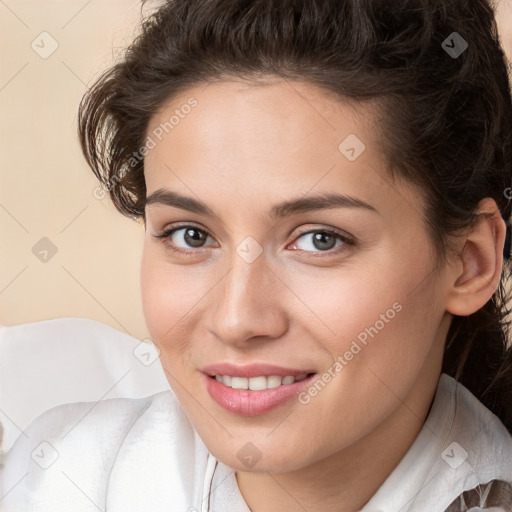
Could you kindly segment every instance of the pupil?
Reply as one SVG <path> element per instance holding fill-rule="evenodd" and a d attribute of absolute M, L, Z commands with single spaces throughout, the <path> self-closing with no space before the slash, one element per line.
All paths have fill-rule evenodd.
<path fill-rule="evenodd" d="M 331 235 L 326 233 L 320 232 L 314 234 L 314 244 L 317 249 L 331 249 L 335 246 L 332 242 L 335 242 L 335 238 Z M 329 237 L 330 239 L 331 243 L 329 243 Z M 322 244 L 327 244 L 327 248 L 325 245 Z M 327 243 L 326 241 L 327 238 Z"/>
<path fill-rule="evenodd" d="M 190 228 L 192 229 L 187 229 L 185 233 L 185 239 L 188 244 L 194 247 L 200 247 L 202 242 L 203 242 L 205 237 L 203 233 L 199 230 L 195 228 Z M 194 236 L 190 233 L 194 233 L 198 234 L 198 236 Z"/>

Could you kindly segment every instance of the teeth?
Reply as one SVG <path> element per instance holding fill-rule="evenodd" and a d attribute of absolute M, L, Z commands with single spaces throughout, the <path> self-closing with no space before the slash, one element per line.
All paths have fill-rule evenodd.
<path fill-rule="evenodd" d="M 267 381 L 267 377 L 261 376 L 259 377 L 255 377 L 248 379 L 248 385 L 249 389 L 254 390 L 263 390 L 268 388 Z"/>
<path fill-rule="evenodd" d="M 282 378 L 279 376 L 269 376 L 267 379 L 267 386 L 268 388 L 272 388 L 279 387 L 280 386 L 282 382 Z"/>
<path fill-rule="evenodd" d="M 219 382 L 231 388 L 244 390 L 248 389 L 253 390 L 263 390 L 278 387 L 282 385 L 287 385 L 305 379 L 309 375 L 305 373 L 297 376 L 298 377 L 288 376 L 283 377 L 279 376 L 271 376 L 267 377 L 263 376 L 251 377 L 253 378 L 237 377 L 216 375 L 215 379 Z"/>
<path fill-rule="evenodd" d="M 249 387 L 249 380 L 248 378 L 240 377 L 232 377 L 231 387 L 234 389 L 248 389 Z"/>

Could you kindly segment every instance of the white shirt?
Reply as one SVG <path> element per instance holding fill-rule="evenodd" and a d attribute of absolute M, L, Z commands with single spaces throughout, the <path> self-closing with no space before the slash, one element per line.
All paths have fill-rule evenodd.
<path fill-rule="evenodd" d="M 173 391 L 164 391 L 145 398 L 122 398 L 62 405 L 49 410 L 32 422 L 7 455 L 0 471 L 0 512 L 250 512 L 238 488 L 234 471 L 211 455 L 191 425 Z M 485 407 L 462 385 L 446 374 L 441 374 L 432 407 L 423 428 L 404 457 L 361 512 L 442 512 L 464 491 L 497 478 L 512 483 L 512 437 L 498 418 Z"/>

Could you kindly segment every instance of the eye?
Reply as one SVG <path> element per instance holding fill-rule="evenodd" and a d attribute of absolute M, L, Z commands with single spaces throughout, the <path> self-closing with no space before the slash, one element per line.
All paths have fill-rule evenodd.
<path fill-rule="evenodd" d="M 185 226 L 176 227 L 169 229 L 158 235 L 154 235 L 154 237 L 164 242 L 170 250 L 178 253 L 191 254 L 198 252 L 197 249 L 203 249 L 205 240 L 210 236 L 210 232 L 193 225 L 183 225 Z M 180 246 L 179 243 L 184 244 L 184 247 Z"/>
<path fill-rule="evenodd" d="M 293 244 L 293 247 L 306 252 L 323 252 L 336 253 L 341 252 L 338 250 L 333 251 L 333 249 L 341 247 L 341 251 L 348 249 L 349 246 L 354 245 L 354 241 L 348 236 L 336 231 L 328 229 L 319 229 L 315 230 L 311 230 L 306 232 L 302 232 Z M 301 240 L 303 239 L 302 247 L 296 242 Z M 339 241 L 338 245 L 335 244 Z"/>
<path fill-rule="evenodd" d="M 340 232 L 330 229 L 318 229 L 299 232 L 299 235 L 295 240 L 291 247 L 305 253 L 318 253 L 316 257 L 321 255 L 321 253 L 336 254 L 348 249 L 351 246 L 355 245 L 355 241 L 349 236 Z M 152 235 L 157 239 L 161 240 L 171 252 L 187 255 L 192 255 L 198 253 L 200 249 L 206 247 L 205 242 L 211 235 L 207 230 L 189 224 L 176 227 L 172 227 L 158 235 Z M 296 242 L 304 239 L 304 243 L 298 243 Z"/>

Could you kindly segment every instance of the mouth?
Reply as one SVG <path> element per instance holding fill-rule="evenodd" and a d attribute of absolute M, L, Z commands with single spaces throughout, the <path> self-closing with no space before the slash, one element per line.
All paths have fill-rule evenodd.
<path fill-rule="evenodd" d="M 273 375 L 267 376 L 263 375 L 247 378 L 249 377 L 240 377 L 229 375 L 213 375 L 209 376 L 210 379 L 214 379 L 224 385 L 233 389 L 240 390 L 246 390 L 259 391 L 276 388 L 302 381 L 315 374 L 315 372 L 303 373 L 295 376 L 291 375 L 282 376 L 278 375 Z"/>
<path fill-rule="evenodd" d="M 221 362 L 203 367 L 201 371 L 205 374 L 211 377 L 220 376 L 224 376 L 240 378 L 270 377 L 293 378 L 295 379 L 311 373 L 316 373 L 314 369 L 310 368 L 297 368 L 287 367 L 264 363 L 254 363 L 242 365 L 228 362 Z"/>
<path fill-rule="evenodd" d="M 253 416 L 262 415 L 289 402 L 308 386 L 311 384 L 318 372 L 310 370 L 280 367 L 275 365 L 257 364 L 242 366 L 229 363 L 220 363 L 202 369 L 204 382 L 207 392 L 216 404 L 220 406 L 226 411 L 242 416 Z"/>

